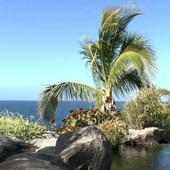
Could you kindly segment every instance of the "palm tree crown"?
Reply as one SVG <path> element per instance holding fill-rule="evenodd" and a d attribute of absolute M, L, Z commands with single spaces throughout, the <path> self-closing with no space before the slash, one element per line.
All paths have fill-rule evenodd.
<path fill-rule="evenodd" d="M 94 41 L 90 40 L 85 40 L 82 44 L 82 49 L 81 53 L 83 56 L 83 58 L 87 63 L 91 70 L 94 81 L 96 85 L 96 88 L 90 87 L 87 85 L 71 82 L 66 82 L 50 86 L 45 89 L 42 94 L 42 98 L 40 104 L 40 112 L 42 117 L 46 118 L 53 119 L 58 105 L 58 101 L 65 98 L 69 99 L 73 99 L 96 100 L 96 106 L 105 111 L 111 112 L 115 109 L 114 103 L 113 94 L 118 95 L 123 95 L 127 93 L 132 90 L 140 88 L 146 85 L 150 82 L 150 77 L 154 71 L 155 65 L 155 60 L 153 51 L 147 40 L 143 37 L 137 34 L 128 33 L 127 28 L 128 24 L 137 16 L 141 14 L 138 10 L 131 9 L 127 8 L 106 9 L 102 17 L 101 25 L 99 31 L 98 39 Z"/>

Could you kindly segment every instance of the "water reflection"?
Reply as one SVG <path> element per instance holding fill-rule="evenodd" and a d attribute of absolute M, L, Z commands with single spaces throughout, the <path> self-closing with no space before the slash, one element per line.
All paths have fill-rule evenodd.
<path fill-rule="evenodd" d="M 112 169 L 110 170 L 170 170 L 170 146 L 165 145 L 160 147 L 149 149 L 141 149 L 127 148 L 122 150 L 121 153 L 122 154 L 115 154 L 113 160 Z"/>

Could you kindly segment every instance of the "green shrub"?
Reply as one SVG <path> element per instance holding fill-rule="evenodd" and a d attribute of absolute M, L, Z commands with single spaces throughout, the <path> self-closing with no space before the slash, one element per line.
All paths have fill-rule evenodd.
<path fill-rule="evenodd" d="M 118 147 L 124 137 L 127 133 L 127 127 L 124 121 L 122 120 L 117 116 L 112 116 L 107 113 L 104 113 L 100 111 L 97 109 L 83 110 L 85 109 L 78 109 L 80 110 L 72 111 L 63 121 L 63 125 L 62 127 L 57 129 L 57 133 L 59 134 L 63 134 L 69 132 L 75 131 L 77 129 L 81 127 L 89 126 L 90 125 L 94 125 L 98 127 L 104 134 L 107 138 L 112 144 L 114 148 Z"/>
<path fill-rule="evenodd" d="M 112 116 L 106 113 L 104 113 L 100 111 L 97 109 L 91 109 L 87 110 L 83 109 L 78 109 L 80 110 L 71 111 L 71 112 L 63 121 L 63 126 L 56 131 L 60 134 L 73 131 L 78 128 L 87 126 L 92 125 L 98 125 L 102 123 L 107 120 L 111 120 L 112 118 Z"/>
<path fill-rule="evenodd" d="M 135 128 L 139 129 L 147 127 L 156 126 L 156 127 L 165 128 L 170 127 L 170 110 L 168 106 L 169 105 L 167 105 L 161 101 L 161 96 L 160 91 L 155 88 L 145 88 L 141 90 L 135 99 L 131 101 L 126 105 L 123 115 L 127 123 L 130 127 L 131 128 Z"/>
<path fill-rule="evenodd" d="M 1 117 L 0 115 L 0 135 L 8 136 L 13 137 L 27 141 L 32 139 L 41 137 L 46 133 L 46 129 L 45 128 L 41 126 L 37 123 L 30 121 L 18 116 L 11 116 L 7 115 L 7 116 L 2 115 Z"/>
<path fill-rule="evenodd" d="M 126 123 L 117 117 L 118 118 L 111 119 L 113 120 L 106 121 L 101 124 L 98 126 L 105 135 L 110 142 L 112 143 L 113 147 L 118 147 L 122 142 L 122 141 L 127 133 L 127 127 Z"/>
<path fill-rule="evenodd" d="M 61 127 L 56 129 L 56 133 L 59 135 L 66 134 L 64 133 L 72 132 L 80 128 L 81 127 L 71 126 L 63 126 Z"/>
<path fill-rule="evenodd" d="M 90 125 L 97 125 L 105 121 L 106 120 L 108 120 L 112 118 L 112 116 L 106 113 L 104 113 L 100 111 L 97 109 L 91 109 L 87 110 L 83 109 L 78 109 L 80 110 L 72 111 L 63 121 L 63 125 L 66 126 L 75 126 L 82 127 Z"/>

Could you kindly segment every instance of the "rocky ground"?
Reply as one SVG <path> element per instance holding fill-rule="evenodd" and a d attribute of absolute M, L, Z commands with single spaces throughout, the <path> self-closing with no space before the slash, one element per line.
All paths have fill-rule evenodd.
<path fill-rule="evenodd" d="M 53 170 L 110 170 L 113 155 L 112 150 L 112 146 L 98 128 L 91 126 L 87 126 L 89 127 L 82 128 L 74 132 L 66 134 L 59 136 L 51 132 L 48 133 L 45 138 L 41 139 L 35 139 L 28 143 L 23 142 L 19 140 L 9 138 L 1 136 L 0 139 L 0 170 L 20 170 L 18 169 L 26 170 L 30 169 Z M 166 143 L 170 143 L 170 130 L 164 130 L 154 127 L 139 130 L 129 129 L 129 133 L 126 137 L 122 144 L 123 147 L 134 147 L 132 148 L 149 147 L 155 145 Z"/>
<path fill-rule="evenodd" d="M 142 130 L 129 129 L 129 132 L 123 143 L 125 145 L 126 145 L 130 146 L 135 147 L 135 146 L 140 147 L 140 146 L 145 147 L 162 144 L 169 144 L 170 142 L 170 130 L 166 129 L 160 129 L 156 127 L 148 127 L 150 128 L 140 129 Z"/>
<path fill-rule="evenodd" d="M 100 130 L 92 126 L 82 128 L 72 133 L 62 135 L 58 137 L 53 135 L 48 137 L 44 139 L 39 139 L 31 141 L 32 142 L 28 144 L 20 141 L 4 137 L 0 137 L 0 153 L 1 157 L 0 170 L 11 170 L 19 169 L 26 170 L 30 169 L 53 170 L 88 170 L 86 169 L 97 170 L 110 169 L 111 164 L 112 160 L 112 147 Z"/>

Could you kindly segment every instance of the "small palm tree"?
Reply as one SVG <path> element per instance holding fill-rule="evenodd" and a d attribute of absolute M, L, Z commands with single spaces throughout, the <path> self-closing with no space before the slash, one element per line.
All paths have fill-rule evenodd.
<path fill-rule="evenodd" d="M 100 26 L 98 39 L 96 41 L 86 40 L 82 43 L 82 49 L 81 53 L 89 66 L 91 70 L 92 74 L 96 86 L 95 88 L 84 84 L 72 82 L 64 82 L 59 84 L 55 84 L 48 87 L 44 90 L 42 94 L 42 98 L 40 104 L 40 112 L 42 117 L 50 120 L 54 119 L 59 100 L 69 99 L 84 100 L 96 100 L 96 107 L 100 109 L 105 112 L 112 113 L 116 110 L 115 101 L 113 95 L 123 95 L 131 91 L 142 87 L 148 84 L 155 67 L 155 62 L 154 55 L 153 51 L 147 41 L 141 36 L 136 34 L 132 34 L 127 31 L 127 27 L 130 22 L 137 16 L 141 14 L 138 10 L 131 9 L 127 8 L 117 8 L 115 9 L 107 9 L 104 13 L 102 17 L 102 21 Z"/>

